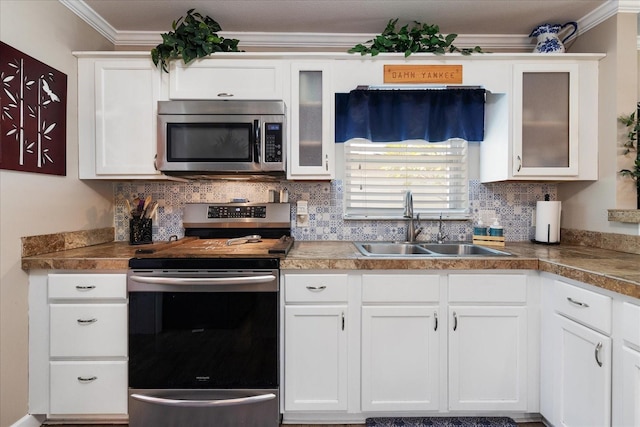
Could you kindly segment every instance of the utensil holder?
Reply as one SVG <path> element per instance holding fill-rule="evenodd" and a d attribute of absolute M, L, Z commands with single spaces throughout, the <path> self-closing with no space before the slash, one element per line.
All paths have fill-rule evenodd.
<path fill-rule="evenodd" d="M 129 225 L 130 229 L 130 244 L 133 245 L 149 244 L 152 243 L 152 218 L 143 218 L 135 217 L 130 219 Z"/>

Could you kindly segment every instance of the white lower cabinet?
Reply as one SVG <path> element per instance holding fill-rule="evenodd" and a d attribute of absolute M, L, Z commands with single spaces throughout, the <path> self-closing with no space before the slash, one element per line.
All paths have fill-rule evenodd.
<path fill-rule="evenodd" d="M 542 357 L 541 379 L 543 384 L 541 391 L 544 401 L 540 412 L 553 426 L 580 427 L 611 426 L 612 359 L 612 297 L 588 289 L 586 285 L 546 277 L 543 283 L 543 324 L 541 353 Z"/>
<path fill-rule="evenodd" d="M 484 410 L 507 411 L 526 411 L 528 403 L 527 393 L 529 339 L 527 320 L 527 276 L 523 274 L 450 274 L 448 283 L 449 297 L 448 359 L 449 363 L 448 381 L 449 399 L 449 410 L 456 411 Z"/>
<path fill-rule="evenodd" d="M 318 272 L 284 272 L 284 420 L 289 422 L 322 421 L 358 423 L 371 416 L 417 416 L 421 414 L 521 414 L 538 412 L 537 385 L 537 356 L 528 356 L 538 352 L 537 329 L 529 324 L 531 318 L 537 321 L 537 316 L 529 316 L 529 296 L 535 294 L 529 272 L 464 272 L 377 270 L 362 272 L 353 270 L 343 275 Z"/>
<path fill-rule="evenodd" d="M 622 407 L 620 425 L 622 427 L 632 427 L 640 425 L 640 352 L 624 345 L 623 350 L 622 365 L 623 378 L 622 389 Z"/>
<path fill-rule="evenodd" d="M 439 324 L 439 275 L 364 274 L 362 279 L 363 297 L 361 336 L 361 411 L 433 411 L 439 409 L 441 332 L 442 328 Z"/>
<path fill-rule="evenodd" d="M 527 405 L 526 393 L 527 365 L 527 307 L 509 307 L 449 306 L 450 325 L 449 340 L 449 410 L 525 410 Z"/>
<path fill-rule="evenodd" d="M 46 414 L 49 418 L 84 419 L 92 415 L 102 418 L 109 417 L 120 419 L 126 417 L 128 380 L 127 307 L 126 273 L 103 274 L 83 273 L 38 273 L 30 275 L 30 379 L 29 411 L 33 414 Z"/>
<path fill-rule="evenodd" d="M 347 274 L 284 274 L 284 281 L 284 407 L 285 411 L 342 411 L 347 409 L 347 333 L 346 329 L 347 309 Z"/>
<path fill-rule="evenodd" d="M 618 399 L 620 404 L 618 412 L 614 412 L 613 425 L 623 427 L 633 427 L 640 426 L 640 304 L 625 302 L 621 304 L 621 333 L 622 343 L 613 350 L 620 350 L 621 357 L 615 360 L 620 360 L 620 366 L 615 373 L 620 385 L 620 393 L 613 399 L 615 403 Z"/>
<path fill-rule="evenodd" d="M 606 426 L 611 424 L 611 338 L 564 317 L 556 314 L 557 328 L 559 335 L 555 378 L 558 394 L 556 401 L 557 425 L 571 427 Z"/>

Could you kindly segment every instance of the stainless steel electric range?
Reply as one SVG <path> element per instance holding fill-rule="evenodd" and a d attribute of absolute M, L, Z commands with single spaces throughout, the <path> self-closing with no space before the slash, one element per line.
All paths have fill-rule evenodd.
<path fill-rule="evenodd" d="M 168 250 L 145 254 L 130 260 L 128 276 L 129 310 L 129 427 L 228 427 L 235 426 L 276 427 L 280 423 L 279 398 L 279 259 L 291 246 L 290 227 L 290 205 L 286 203 L 229 203 L 225 204 L 190 204 L 185 207 L 183 221 L 186 236 L 197 237 Z"/>

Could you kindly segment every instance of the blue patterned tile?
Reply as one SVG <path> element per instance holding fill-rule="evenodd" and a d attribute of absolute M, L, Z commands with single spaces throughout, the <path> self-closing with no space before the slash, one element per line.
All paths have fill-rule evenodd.
<path fill-rule="evenodd" d="M 200 182 L 182 183 L 153 182 L 149 183 L 114 183 L 114 218 L 116 240 L 128 241 L 128 214 L 123 202 L 135 195 L 143 198 L 150 194 L 159 204 L 157 218 L 153 226 L 154 240 L 159 241 L 167 240 L 172 234 L 183 238 L 182 213 L 185 203 L 194 202 L 221 203 L 237 197 L 245 197 L 254 202 L 266 202 L 269 189 L 281 190 L 285 188 L 289 191 L 292 218 L 294 217 L 296 200 L 305 200 L 309 202 L 309 227 L 296 227 L 292 220 L 292 235 L 299 240 L 394 240 L 403 237 L 406 232 L 405 221 L 343 220 L 343 181 L 335 180 L 330 183 L 303 182 L 269 183 Z M 557 199 L 557 188 L 556 184 L 536 183 L 503 183 L 483 184 L 476 180 L 469 180 L 469 201 L 473 219 L 469 221 L 454 221 L 446 223 L 447 231 L 452 238 L 467 240 L 471 238 L 473 224 L 481 217 L 486 224 L 490 224 L 492 218 L 498 218 L 505 228 L 505 239 L 513 241 L 525 241 L 534 237 L 534 227 L 530 224 L 537 200 L 543 200 L 546 193 L 553 199 Z M 437 221 L 422 221 L 423 235 L 430 240 L 437 231 Z"/>

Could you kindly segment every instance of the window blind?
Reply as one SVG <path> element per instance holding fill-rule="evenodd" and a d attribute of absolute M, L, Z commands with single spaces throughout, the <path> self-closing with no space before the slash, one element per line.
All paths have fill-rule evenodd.
<path fill-rule="evenodd" d="M 468 205 L 467 141 L 455 139 L 437 143 L 429 143 L 425 141 L 407 141 L 382 143 L 359 139 L 351 139 L 345 143 L 344 218 L 395 219 L 402 217 L 404 194 L 407 190 L 412 190 L 415 214 L 420 213 L 422 218 L 436 218 L 441 214 L 448 218 L 465 218 L 469 216 Z"/>

